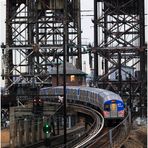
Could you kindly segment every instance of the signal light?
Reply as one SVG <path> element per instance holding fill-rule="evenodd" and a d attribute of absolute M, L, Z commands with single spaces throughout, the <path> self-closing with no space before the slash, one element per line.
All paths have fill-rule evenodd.
<path fill-rule="evenodd" d="M 50 140 L 51 127 L 47 122 L 43 127 L 43 132 L 45 133 L 45 137 L 44 142 L 45 146 L 50 146 L 51 143 Z"/>
<path fill-rule="evenodd" d="M 33 105 L 37 105 L 37 100 L 35 98 L 33 101 Z"/>
<path fill-rule="evenodd" d="M 34 98 L 33 101 L 33 113 L 36 114 L 42 114 L 43 112 L 43 108 L 44 104 L 43 106 L 43 100 L 39 98 Z"/>
<path fill-rule="evenodd" d="M 112 104 L 113 103 L 117 102 L 115 100 L 111 100 Z"/>
<path fill-rule="evenodd" d="M 51 132 L 51 127 L 47 124 L 49 123 L 46 123 L 43 128 L 44 133 L 47 134 L 50 132 Z"/>

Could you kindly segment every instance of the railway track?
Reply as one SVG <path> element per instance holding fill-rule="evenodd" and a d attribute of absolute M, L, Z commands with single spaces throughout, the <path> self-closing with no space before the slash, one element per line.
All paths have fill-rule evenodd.
<path fill-rule="evenodd" d="M 107 147 L 107 148 L 111 145 L 115 146 L 120 141 L 123 142 L 122 138 L 123 139 L 128 133 L 127 125 L 128 125 L 127 119 L 124 120 L 126 121 L 122 123 L 113 129 L 103 128 L 104 126 L 104 119 L 102 115 L 100 113 L 93 109 L 85 106 L 84 105 L 76 104 L 69 103 L 68 105 L 67 103 L 67 107 L 71 107 L 71 110 L 79 112 L 83 112 L 85 114 L 89 116 L 93 119 L 90 124 L 88 129 L 84 132 L 83 130 L 83 134 L 81 131 L 75 131 L 75 133 L 67 133 L 67 137 L 69 137 L 69 135 L 74 135 L 69 141 L 67 140 L 66 148 L 90 148 Z M 59 135 L 59 139 L 55 138 L 57 137 L 52 137 L 51 139 L 53 143 L 52 142 L 52 147 L 55 148 L 63 148 L 66 146 L 64 145 L 63 144 L 63 140 L 61 140 L 63 135 Z M 38 143 L 30 145 L 31 146 L 26 146 L 26 148 L 45 148 L 43 139 L 42 141 L 38 141 Z M 55 144 L 57 143 L 53 141 L 61 141 L 61 143 Z M 125 131 L 122 136 L 121 133 L 124 131 Z M 121 137 L 118 136 L 121 135 Z M 118 139 L 120 138 L 121 140 Z M 114 142 L 117 141 L 118 141 L 118 142 Z"/>
<path fill-rule="evenodd" d="M 75 140 L 68 143 L 67 143 L 66 147 L 69 148 L 79 148 L 88 147 L 90 143 L 90 141 L 94 139 L 95 137 L 99 135 L 99 134 L 102 130 L 104 126 L 104 119 L 102 115 L 100 115 L 102 114 L 93 109 L 82 105 L 78 105 L 76 106 L 82 107 L 86 109 L 86 111 L 90 111 L 89 112 L 91 111 L 93 115 L 94 121 L 92 125 L 88 131 L 84 134 L 79 139 L 80 140 L 76 141 L 77 139 L 75 139 Z M 62 148 L 65 146 L 60 147 Z"/>
<path fill-rule="evenodd" d="M 111 130 L 113 129 L 109 129 L 105 132 L 100 134 L 100 136 L 93 140 L 89 146 L 87 147 L 90 148 L 99 148 L 97 147 L 106 148 L 110 148 L 111 146 L 110 139 L 109 135 L 110 137 L 110 130 Z M 117 139 L 120 137 L 118 137 L 120 134 L 121 128 L 117 128 L 114 132 L 113 136 L 112 134 L 112 139 Z"/>
<path fill-rule="evenodd" d="M 130 124 L 127 123 L 128 119 L 129 121 L 130 119 L 128 114 L 127 117 L 121 122 L 117 125 L 118 126 L 108 128 L 107 126 L 107 128 L 103 128 L 102 132 L 99 134 L 101 135 L 92 140 L 90 144 L 87 148 L 99 148 L 97 147 L 102 148 L 118 148 L 122 145 L 120 144 L 123 143 L 128 136 L 129 134 L 130 128 Z"/>
<path fill-rule="evenodd" d="M 70 105 L 75 110 L 79 112 L 82 111 L 83 113 L 88 115 L 92 117 L 94 121 L 93 122 L 87 131 L 79 136 L 79 133 L 75 134 L 75 136 L 76 138 L 68 142 L 67 141 L 66 148 L 79 148 L 84 146 L 88 146 L 90 141 L 96 137 L 100 132 L 103 128 L 104 124 L 104 119 L 102 115 L 98 112 L 95 110 L 91 108 L 85 107 L 84 105 L 80 105 L 68 104 L 68 106 Z M 44 145 L 43 141 L 36 143 L 35 145 L 27 146 L 27 148 L 32 147 L 41 148 L 45 147 L 42 145 Z M 52 144 L 52 147 L 57 148 L 64 148 L 65 145 L 61 144 L 62 145 L 57 144 L 59 145 L 55 145 L 53 146 Z"/>

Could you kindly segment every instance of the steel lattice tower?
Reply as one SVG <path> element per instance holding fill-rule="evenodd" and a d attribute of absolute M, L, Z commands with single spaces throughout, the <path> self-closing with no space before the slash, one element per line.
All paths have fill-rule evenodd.
<path fill-rule="evenodd" d="M 146 92 L 147 94 L 146 86 L 147 80 L 146 82 L 147 64 L 146 66 L 147 57 L 145 41 L 145 33 L 144 10 L 144 0 L 94 0 L 94 47 L 92 50 L 94 54 L 94 86 L 99 87 L 108 88 L 120 94 L 123 98 L 127 98 L 131 107 L 133 103 L 134 99 L 139 99 L 139 104 L 140 108 L 146 105 Z M 98 69 L 99 60 L 100 56 L 102 59 L 102 66 L 103 72 L 100 76 L 98 73 L 101 69 Z M 135 74 L 132 74 L 124 69 L 123 67 L 129 66 L 134 69 Z M 116 71 L 116 80 L 111 80 L 110 77 Z M 123 74 L 127 76 L 126 81 L 122 79 Z"/>
<path fill-rule="evenodd" d="M 48 70 L 49 66 L 53 66 L 53 63 L 63 61 L 64 39 L 63 40 L 64 34 L 68 34 L 67 40 L 68 46 L 66 53 L 66 61 L 74 62 L 76 66 L 81 69 L 81 34 L 80 11 L 80 0 L 67 0 L 68 10 L 67 18 L 64 14 L 64 0 L 12 0 L 6 0 L 6 45 L 2 45 L 4 66 L 2 75 L 5 80 L 6 90 L 8 94 L 13 94 L 16 85 L 23 85 L 29 88 L 33 88 L 37 87 L 48 86 L 51 84 L 50 75 L 48 74 Z M 67 32 L 64 32 L 64 27 L 65 17 L 68 27 Z"/>

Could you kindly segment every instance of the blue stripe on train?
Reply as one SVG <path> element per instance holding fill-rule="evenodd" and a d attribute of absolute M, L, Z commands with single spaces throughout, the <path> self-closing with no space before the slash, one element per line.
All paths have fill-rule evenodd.
<path fill-rule="evenodd" d="M 113 103 L 117 104 L 117 111 L 125 110 L 124 109 L 124 103 L 122 101 L 118 100 L 111 100 L 104 102 L 104 106 L 105 104 L 109 104 L 109 105 Z"/>

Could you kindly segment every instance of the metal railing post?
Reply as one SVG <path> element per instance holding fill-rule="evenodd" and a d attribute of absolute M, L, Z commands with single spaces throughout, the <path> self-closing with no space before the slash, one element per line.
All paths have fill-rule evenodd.
<path fill-rule="evenodd" d="M 132 109 L 128 108 L 128 112 L 129 120 L 130 126 L 132 122 L 131 115 L 131 110 Z"/>
<path fill-rule="evenodd" d="M 114 147 L 113 146 L 112 135 L 112 130 L 109 131 L 109 136 L 110 148 Z"/>

